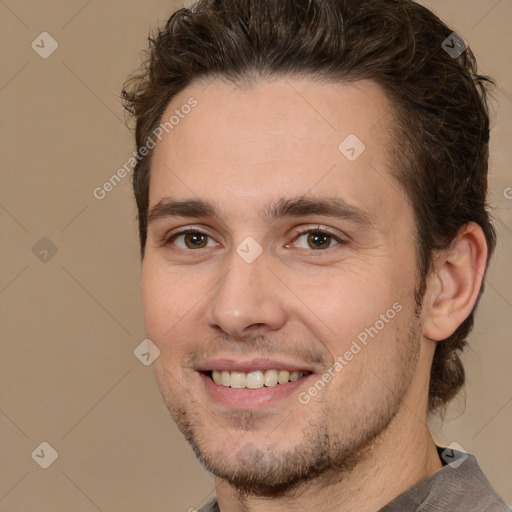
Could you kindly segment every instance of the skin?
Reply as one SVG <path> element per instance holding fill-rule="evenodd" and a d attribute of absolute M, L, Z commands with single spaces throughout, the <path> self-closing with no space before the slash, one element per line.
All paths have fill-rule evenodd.
<path fill-rule="evenodd" d="M 449 336 L 472 310 L 485 268 L 486 243 L 479 227 L 471 223 L 462 230 L 450 249 L 437 255 L 420 314 L 415 314 L 414 292 L 418 282 L 413 211 L 403 191 L 391 175 L 391 106 L 380 86 L 368 81 L 348 85 L 282 77 L 242 88 L 220 79 L 190 85 L 171 101 L 162 119 L 166 119 L 192 95 L 199 104 L 156 145 L 151 166 L 150 211 L 166 200 L 201 199 L 215 205 L 219 217 L 162 216 L 150 221 L 142 274 L 142 296 L 146 336 L 162 351 L 153 364 L 160 392 L 171 414 L 206 467 L 216 476 L 216 490 L 221 511 L 334 510 L 376 511 L 413 484 L 442 467 L 427 425 L 428 378 L 436 342 Z M 264 356 L 309 367 L 313 373 L 285 397 L 262 404 L 250 398 L 232 407 L 212 399 L 198 370 L 206 361 L 219 358 L 245 361 Z M 365 212 L 368 224 L 309 212 L 299 217 L 265 218 L 261 207 L 276 201 L 303 197 L 319 199 L 337 198 Z M 297 396 L 311 387 L 349 348 L 360 333 L 377 322 L 396 303 L 402 308 L 306 405 Z M 350 134 L 356 134 L 367 148 L 355 161 L 349 161 L 337 147 Z M 249 236 L 256 240 L 263 253 L 249 264 L 235 250 Z M 314 233 L 326 228 L 337 238 L 321 238 L 327 247 L 313 250 L 304 231 Z M 180 228 L 193 229 L 209 237 L 192 239 L 182 236 L 169 239 Z"/>

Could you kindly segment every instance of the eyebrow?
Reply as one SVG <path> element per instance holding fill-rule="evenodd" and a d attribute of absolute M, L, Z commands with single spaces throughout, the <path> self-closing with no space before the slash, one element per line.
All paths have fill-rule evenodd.
<path fill-rule="evenodd" d="M 291 217 L 303 217 L 311 215 L 317 215 L 347 220 L 362 227 L 370 227 L 373 223 L 373 216 L 366 209 L 353 205 L 338 197 L 326 197 L 318 198 L 301 196 L 292 198 L 275 200 L 261 208 L 261 215 L 269 222 L 274 222 L 282 218 Z M 165 198 L 160 201 L 149 210 L 148 217 L 148 225 L 160 219 L 170 217 L 177 217 L 196 218 L 209 217 L 221 220 L 218 210 L 214 204 L 200 199 L 187 199 L 175 200 L 171 198 Z"/>

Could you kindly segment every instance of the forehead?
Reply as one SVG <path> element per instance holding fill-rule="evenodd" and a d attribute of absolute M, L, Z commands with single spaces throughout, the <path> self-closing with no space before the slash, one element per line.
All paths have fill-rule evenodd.
<path fill-rule="evenodd" d="M 166 197 L 198 197 L 222 205 L 232 213 L 261 204 L 264 199 L 276 199 L 288 196 L 335 194 L 352 203 L 370 203 L 377 208 L 384 208 L 399 190 L 390 173 L 392 107 L 382 89 L 370 80 L 350 84 L 319 82 L 306 79 L 278 78 L 257 83 L 249 87 L 239 87 L 230 82 L 218 79 L 205 83 L 196 83 L 185 89 L 171 101 L 162 117 L 163 124 L 174 116 L 172 126 L 157 145 L 152 158 L 150 188 L 150 207 Z M 183 107 L 193 103 L 193 108 Z"/>

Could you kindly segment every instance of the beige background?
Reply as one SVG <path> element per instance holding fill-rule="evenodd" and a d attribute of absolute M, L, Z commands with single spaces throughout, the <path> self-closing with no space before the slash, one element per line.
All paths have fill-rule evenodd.
<path fill-rule="evenodd" d="M 2 339 L 0 366 L 0 427 L 1 433 L 0 510 L 5 512 L 186 511 L 201 504 L 213 491 L 213 484 L 175 428 L 159 396 L 151 370 L 134 357 L 133 350 L 144 339 L 139 298 L 139 265 L 134 205 L 128 177 L 101 201 L 91 195 L 132 155 L 132 137 L 125 124 L 119 96 L 124 79 L 138 65 L 149 29 L 167 18 L 178 3 L 155 0 L 41 0 L 0 0 L 2 59 L 0 84 L 2 183 L 0 191 L 0 226 L 3 245 L 0 284 Z M 511 245 L 512 201 L 503 194 L 512 184 L 511 162 L 512 76 L 510 63 L 512 0 L 433 0 L 422 2 L 432 8 L 471 44 L 479 59 L 481 70 L 500 80 L 499 111 L 492 125 L 491 198 L 501 238 L 465 361 L 469 372 L 464 414 L 461 399 L 451 409 L 444 424 L 432 422 L 440 443 L 457 442 L 477 457 L 495 488 L 512 504 L 511 450 L 512 390 L 510 377 L 512 298 Z M 30 47 L 33 40 L 45 30 L 58 42 L 58 49 L 45 60 Z M 45 440 L 58 452 L 58 459 L 47 469 L 40 468 L 30 454 Z M 38 242 L 46 236 L 58 250 L 53 256 L 47 241 Z"/>

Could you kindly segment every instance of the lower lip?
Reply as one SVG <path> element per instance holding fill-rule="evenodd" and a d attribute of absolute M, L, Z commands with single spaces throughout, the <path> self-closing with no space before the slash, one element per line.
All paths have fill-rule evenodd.
<path fill-rule="evenodd" d="M 228 407 L 240 409 L 256 408 L 270 405 L 274 402 L 281 399 L 286 398 L 296 393 L 297 389 L 306 383 L 315 374 L 310 374 L 296 381 L 283 384 L 277 384 L 271 387 L 263 387 L 259 389 L 238 389 L 216 384 L 206 373 L 199 372 L 206 390 L 211 397 L 216 401 Z"/>

